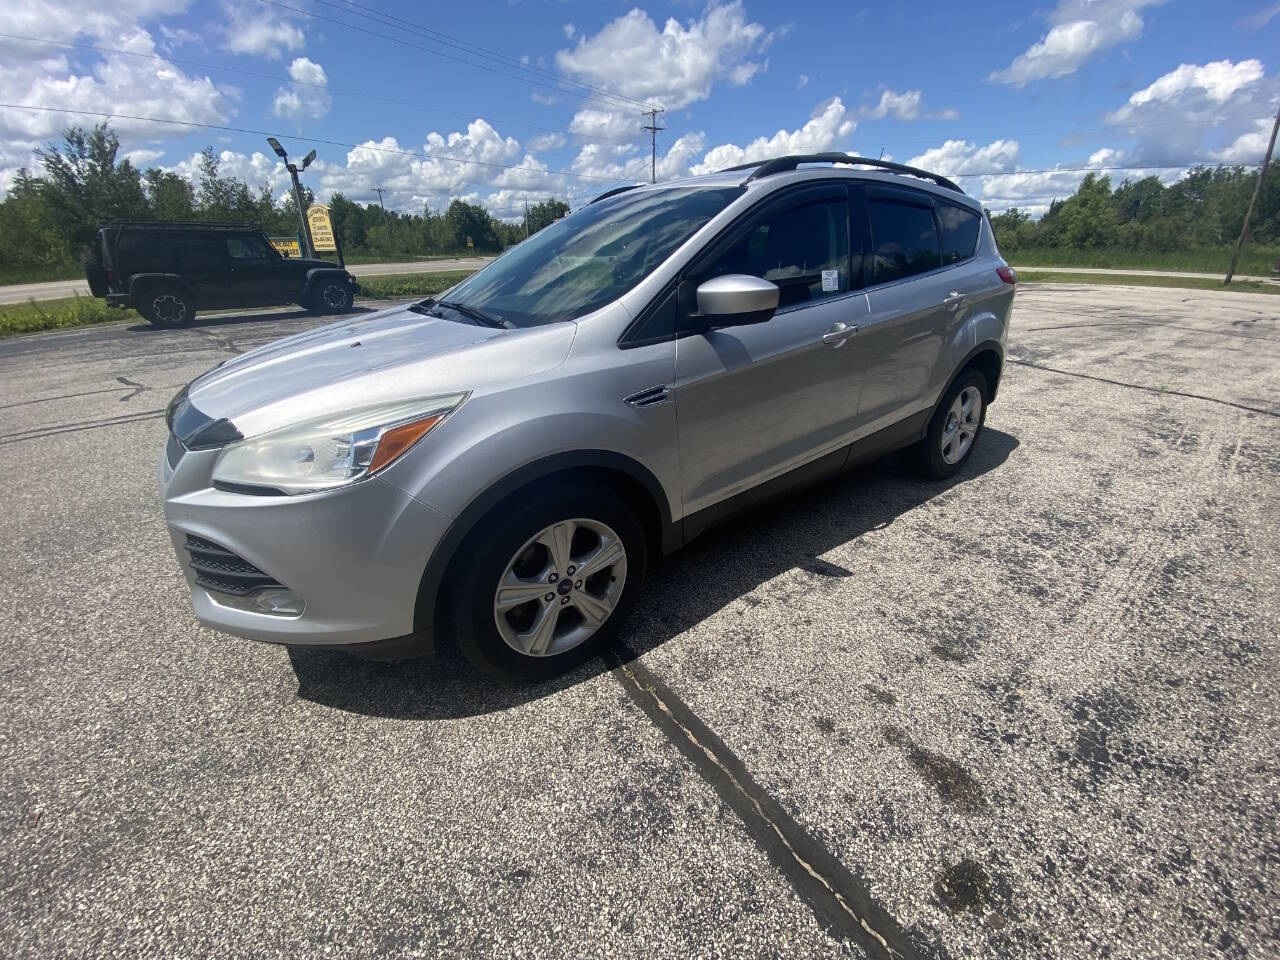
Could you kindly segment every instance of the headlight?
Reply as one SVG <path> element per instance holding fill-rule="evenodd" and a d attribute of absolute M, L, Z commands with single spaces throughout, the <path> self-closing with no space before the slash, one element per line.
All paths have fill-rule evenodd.
<path fill-rule="evenodd" d="M 372 476 L 408 451 L 465 399 L 466 393 L 448 396 L 395 402 L 332 415 L 283 428 L 225 446 L 217 461 L 212 474 L 215 485 L 265 488 L 289 494 L 300 494 L 338 487 Z"/>

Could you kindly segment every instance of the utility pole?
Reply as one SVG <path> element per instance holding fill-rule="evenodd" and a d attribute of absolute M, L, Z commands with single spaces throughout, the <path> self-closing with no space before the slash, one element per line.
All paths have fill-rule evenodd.
<path fill-rule="evenodd" d="M 378 195 L 380 206 L 382 207 L 384 223 L 385 223 L 387 216 L 385 205 L 383 202 L 383 196 L 384 188 L 379 186 L 372 188 Z"/>
<path fill-rule="evenodd" d="M 641 129 L 651 132 L 651 182 L 656 182 L 656 133 L 667 128 L 657 125 L 657 115 L 665 111 L 661 108 L 652 108 L 643 114 L 649 118 L 649 123 L 642 125 Z"/>
<path fill-rule="evenodd" d="M 526 238 L 527 240 L 530 235 L 529 206 L 527 196 L 524 201 L 525 215 Z"/>
<path fill-rule="evenodd" d="M 274 151 L 285 163 L 287 169 L 290 174 L 301 227 L 300 236 L 303 240 L 307 257 L 315 259 L 315 252 L 298 175 L 299 171 L 298 166 L 289 162 L 287 153 L 276 138 L 268 136 L 267 141 Z M 303 160 L 301 169 L 305 170 L 316 157 L 316 152 L 314 148 Z"/>
<path fill-rule="evenodd" d="M 1235 247 L 1229 268 L 1223 283 L 1228 286 L 1237 267 L 1239 256 L 1247 234 L 1252 216 L 1268 167 L 1271 155 L 1275 146 L 1278 130 L 1280 130 L 1280 110 L 1278 108 L 1266 152 L 1263 158 L 1257 182 L 1245 215 L 1240 236 Z"/>

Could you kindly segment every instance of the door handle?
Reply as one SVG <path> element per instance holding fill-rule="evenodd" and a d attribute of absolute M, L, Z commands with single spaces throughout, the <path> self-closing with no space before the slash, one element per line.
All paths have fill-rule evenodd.
<path fill-rule="evenodd" d="M 822 343 L 840 348 L 847 339 L 857 333 L 859 328 L 855 325 L 848 325 L 842 322 L 835 322 L 830 329 L 822 335 Z"/>
<path fill-rule="evenodd" d="M 959 291 L 952 290 L 943 300 L 942 305 L 949 310 L 955 310 L 962 304 L 965 299 L 965 294 Z"/>

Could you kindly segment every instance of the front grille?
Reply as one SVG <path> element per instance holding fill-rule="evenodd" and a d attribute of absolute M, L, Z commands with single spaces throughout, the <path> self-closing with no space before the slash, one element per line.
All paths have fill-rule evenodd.
<path fill-rule="evenodd" d="M 166 455 L 168 463 L 171 469 L 175 469 L 185 452 L 185 448 L 174 434 L 170 432 L 166 446 Z"/>
<path fill-rule="evenodd" d="M 209 590 L 236 596 L 244 596 L 261 589 L 282 586 L 279 582 L 234 553 L 219 545 L 203 538 L 188 534 L 185 545 L 189 558 L 190 565 L 196 575 L 196 583 Z"/>

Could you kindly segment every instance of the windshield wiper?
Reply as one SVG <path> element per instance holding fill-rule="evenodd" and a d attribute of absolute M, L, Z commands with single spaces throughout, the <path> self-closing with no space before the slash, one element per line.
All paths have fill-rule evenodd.
<path fill-rule="evenodd" d="M 514 329 L 515 325 L 505 318 L 491 316 L 477 309 L 451 301 L 436 301 L 435 305 L 451 309 L 485 325 L 499 328 Z"/>
<path fill-rule="evenodd" d="M 431 315 L 432 310 L 436 305 L 434 298 L 428 298 L 422 301 L 414 303 L 406 309 L 425 315 Z"/>

